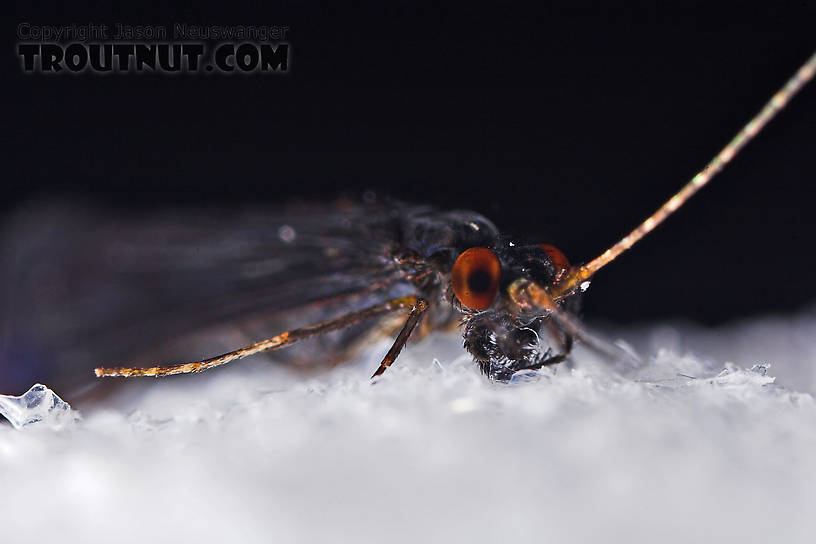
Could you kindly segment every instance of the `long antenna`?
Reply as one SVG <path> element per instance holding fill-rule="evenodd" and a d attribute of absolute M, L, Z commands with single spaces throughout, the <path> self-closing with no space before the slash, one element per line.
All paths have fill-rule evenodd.
<path fill-rule="evenodd" d="M 577 268 L 570 270 L 554 285 L 549 289 L 552 299 L 558 299 L 576 290 L 580 284 L 594 275 L 597 271 L 611 262 L 650 232 L 684 204 L 698 191 L 703 187 L 733 159 L 745 145 L 755 137 L 764 127 L 816 73 L 816 53 L 814 53 L 785 84 L 716 156 L 679 191 L 632 231 L 593 260 Z"/>

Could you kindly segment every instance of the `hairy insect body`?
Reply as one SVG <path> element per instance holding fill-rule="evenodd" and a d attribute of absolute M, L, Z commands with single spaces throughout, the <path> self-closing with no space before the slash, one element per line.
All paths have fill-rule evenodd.
<path fill-rule="evenodd" d="M 554 281 L 557 271 L 549 255 L 540 245 L 519 243 L 501 235 L 491 222 L 477 213 L 466 211 L 443 212 L 429 211 L 406 213 L 401 222 L 401 247 L 398 252 L 407 252 L 412 256 L 398 259 L 407 277 L 411 278 L 420 295 L 434 302 L 427 318 L 440 323 L 450 319 L 460 319 L 465 347 L 477 363 L 482 372 L 494 380 L 507 380 L 518 370 L 538 368 L 552 361 L 556 347 L 564 352 L 571 341 L 553 324 L 541 331 L 549 318 L 539 315 L 525 315 L 516 311 L 506 297 L 506 289 L 514 281 L 522 277 L 547 286 Z M 474 310 L 458 299 L 452 287 L 451 275 L 458 258 L 470 248 L 483 248 L 491 251 L 498 261 L 497 290 L 490 305 L 482 310 Z M 470 277 L 472 282 L 490 283 L 489 274 L 481 274 L 478 262 Z M 563 301 L 562 306 L 573 313 L 578 309 L 578 294 Z M 474 287 L 485 289 L 486 285 Z"/>

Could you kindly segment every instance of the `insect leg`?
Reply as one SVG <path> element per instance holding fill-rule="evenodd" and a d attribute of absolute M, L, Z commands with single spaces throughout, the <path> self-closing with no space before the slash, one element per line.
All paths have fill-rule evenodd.
<path fill-rule="evenodd" d="M 383 374 L 388 367 L 395 361 L 423 314 L 429 307 L 427 301 L 421 298 L 415 298 L 416 301 L 403 327 L 392 346 L 383 359 L 375 373 L 372 375 L 372 379 Z"/>
<path fill-rule="evenodd" d="M 310 326 L 284 332 L 271 338 L 249 345 L 228 353 L 200 361 L 173 365 L 144 368 L 95 368 L 96 377 L 122 377 L 143 376 L 156 377 L 187 373 L 199 372 L 262 352 L 277 349 L 301 340 L 352 326 L 363 321 L 408 308 L 412 308 L 409 323 L 418 307 L 427 308 L 427 302 L 414 296 L 407 296 L 394 299 L 378 304 L 326 321 Z M 416 322 L 415 318 L 408 330 L 402 343 L 406 340 Z M 400 350 L 398 348 L 391 359 L 395 359 Z M 386 356 L 386 361 L 392 354 L 393 348 Z M 402 329 L 398 341 L 406 331 Z"/>
<path fill-rule="evenodd" d="M 636 367 L 642 363 L 636 355 L 587 332 L 571 315 L 559 308 L 548 291 L 535 283 L 525 279 L 515 280 L 508 289 L 511 299 L 523 310 L 537 309 L 546 311 L 549 318 L 553 320 L 564 332 L 567 337 L 578 339 L 592 349 L 607 356 L 617 359 L 623 358 Z"/>
<path fill-rule="evenodd" d="M 573 336 L 567 334 L 562 347 L 562 352 L 553 356 L 545 358 L 537 363 L 520 369 L 518 370 L 537 370 L 545 366 L 549 366 L 563 362 L 569 355 L 573 346 Z"/>

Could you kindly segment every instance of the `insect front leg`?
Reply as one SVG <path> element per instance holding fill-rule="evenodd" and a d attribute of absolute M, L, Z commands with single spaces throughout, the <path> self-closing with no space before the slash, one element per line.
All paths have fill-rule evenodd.
<path fill-rule="evenodd" d="M 284 332 L 273 337 L 218 356 L 200 361 L 171 365 L 142 368 L 119 367 L 113 368 L 95 368 L 96 377 L 132 377 L 139 376 L 156 377 L 187 373 L 197 373 L 252 355 L 281 348 L 307 338 L 313 337 L 349 327 L 361 322 L 411 307 L 411 312 L 403 329 L 381 365 L 378 375 L 395 360 L 421 315 L 428 307 L 428 302 L 415 296 L 404 296 L 349 313 L 339 317 L 310 326 Z"/>
<path fill-rule="evenodd" d="M 571 335 L 567 334 L 561 346 L 561 353 L 551 356 L 543 358 L 541 361 L 529 366 L 518 369 L 520 370 L 538 370 L 544 367 L 554 365 L 563 362 L 569 355 L 572 349 L 574 340 Z"/>
<path fill-rule="evenodd" d="M 419 322 L 422 316 L 429 306 L 428 302 L 424 298 L 414 297 L 415 302 L 407 319 L 403 327 L 392 346 L 383 359 L 375 373 L 372 375 L 372 379 L 383 374 L 388 367 L 395 361 L 411 334 L 413 330 Z"/>

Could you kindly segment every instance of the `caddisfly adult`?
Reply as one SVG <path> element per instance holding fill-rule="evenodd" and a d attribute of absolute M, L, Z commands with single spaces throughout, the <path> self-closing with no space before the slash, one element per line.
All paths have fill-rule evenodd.
<path fill-rule="evenodd" d="M 447 211 L 395 202 L 293 208 L 272 214 L 237 211 L 233 217 L 213 219 L 205 214 L 185 216 L 183 225 L 174 216 L 152 217 L 141 227 L 116 236 L 116 224 L 102 234 L 83 224 L 82 216 L 71 216 L 71 231 L 96 251 L 86 256 L 82 269 L 67 270 L 84 289 L 59 294 L 75 306 L 49 302 L 46 306 L 25 302 L 5 334 L 17 337 L 17 345 L 29 346 L 30 370 L 49 358 L 60 357 L 71 370 L 89 358 L 79 341 L 95 345 L 94 357 L 106 357 L 102 362 L 138 359 L 143 345 L 130 339 L 172 334 L 179 339 L 149 350 L 172 361 L 185 357 L 183 334 L 199 334 L 198 350 L 216 350 L 229 339 L 207 335 L 208 327 L 239 317 L 249 318 L 244 337 L 259 338 L 275 313 L 274 323 L 287 329 L 265 340 L 194 362 L 139 367 L 101 366 L 94 370 L 97 377 L 162 376 L 203 371 L 251 355 L 288 346 L 310 337 L 350 346 L 364 342 L 369 332 L 385 329 L 397 337 L 372 376 L 379 376 L 393 363 L 416 328 L 421 333 L 452 324 L 460 324 L 466 348 L 486 376 L 504 381 L 518 371 L 536 369 L 563 361 L 583 333 L 575 318 L 581 294 L 594 274 L 665 220 L 722 169 L 815 74 L 815 54 L 710 162 L 679 191 L 637 227 L 595 259 L 576 267 L 553 245 L 521 242 L 501 235 L 489 219 L 470 211 Z M 35 323 L 46 311 L 56 330 L 71 320 L 72 307 L 94 315 L 95 328 L 81 331 L 65 326 L 65 334 L 47 345 L 37 340 Z M 298 357 L 298 348 L 293 350 L 294 359 L 334 363 L 333 351 L 319 341 L 308 357 Z M 182 330 L 167 330 L 167 322 L 183 323 Z M 35 266 L 29 276 L 19 281 L 38 281 Z M 47 231 L 42 238 L 61 234 Z M 197 243 L 206 237 L 206 247 Z M 78 301 L 77 292 L 87 293 Z"/>

